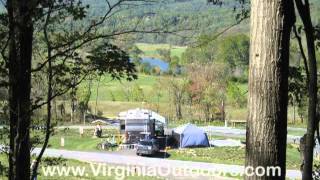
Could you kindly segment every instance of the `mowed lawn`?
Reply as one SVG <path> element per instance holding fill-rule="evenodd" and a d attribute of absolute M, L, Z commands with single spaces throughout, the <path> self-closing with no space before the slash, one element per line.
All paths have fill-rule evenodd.
<path fill-rule="evenodd" d="M 70 129 L 65 131 L 60 129 L 61 130 L 55 130 L 54 134 L 50 137 L 49 144 L 48 148 L 59 149 L 67 150 L 84 151 L 101 151 L 101 149 L 97 148 L 97 145 L 102 142 L 107 141 L 109 142 L 113 140 L 113 135 L 118 135 L 119 133 L 117 129 L 103 129 L 103 138 L 96 138 L 94 135 L 94 129 L 84 129 L 84 135 L 82 136 L 81 137 L 78 129 Z M 61 144 L 61 141 L 62 137 L 64 140 L 64 145 L 62 148 Z M 120 139 L 114 138 L 115 142 L 116 141 Z M 114 149 L 109 149 L 112 150 L 116 150 Z"/>
<path fill-rule="evenodd" d="M 140 43 L 136 43 L 137 47 L 145 53 L 141 56 L 148 57 L 161 58 L 157 52 L 158 49 L 171 49 L 171 56 L 176 56 L 180 58 L 183 53 L 184 53 L 187 48 L 188 47 L 180 46 L 171 46 L 168 44 L 152 44 Z"/>
<path fill-rule="evenodd" d="M 37 180 L 56 180 L 64 178 L 68 180 L 112 180 L 116 179 L 133 180 L 155 180 L 164 179 L 164 178 L 148 176 L 139 176 L 131 170 L 129 173 L 128 169 L 123 168 L 123 172 L 116 170 L 117 166 L 107 165 L 101 165 L 99 170 L 99 164 L 93 163 L 84 162 L 75 160 L 59 158 L 49 158 L 43 157 L 40 165 Z M 8 167 L 8 160 L 6 155 L 0 152 L 0 161 L 2 166 Z M 61 169 L 59 173 L 58 170 L 54 171 L 56 166 L 66 169 L 65 173 L 69 170 L 69 176 L 63 174 Z M 7 179 L 6 175 L 0 174 L 0 179 L 2 180 Z M 46 167 L 51 167 L 51 173 L 45 168 Z M 106 170 L 106 172 L 103 171 Z M 58 174 L 61 173 L 61 175 Z"/>
<path fill-rule="evenodd" d="M 167 151 L 170 155 L 169 159 L 179 160 L 192 161 L 196 161 L 214 163 L 228 164 L 237 165 L 244 165 L 245 161 L 245 148 L 233 147 L 217 147 L 213 148 L 200 148 L 174 149 Z M 299 169 L 300 167 L 300 156 L 298 151 L 297 148 L 293 147 L 292 145 L 288 145 L 287 148 L 287 163 L 286 165 L 288 169 Z"/>
<path fill-rule="evenodd" d="M 91 89 L 90 106 L 94 111 L 97 107 L 97 110 L 103 112 L 104 115 L 109 116 L 116 116 L 119 112 L 134 108 L 148 108 L 156 111 L 157 110 L 163 115 L 167 116 L 169 113 L 172 117 L 174 114 L 174 105 L 170 98 L 170 94 L 169 89 L 166 84 L 172 77 L 166 76 L 157 76 L 141 74 L 138 74 L 138 79 L 134 81 L 129 82 L 125 80 L 120 81 L 116 80 L 112 80 L 110 76 L 102 76 L 100 82 L 96 79 L 92 80 Z M 229 104 L 226 104 L 227 118 L 232 119 L 246 119 L 247 113 L 247 108 L 234 108 L 229 106 Z M 143 96 L 143 100 L 137 100 L 133 92 L 137 87 L 140 88 Z M 89 81 L 87 81 L 82 83 L 79 89 L 79 94 L 82 91 L 86 91 L 88 88 Z M 188 105 L 184 103 L 183 114 L 188 117 Z M 241 87 L 245 88 L 246 86 L 244 83 Z M 178 77 L 174 77 L 177 80 L 181 79 Z M 65 106 L 68 108 L 69 106 Z"/>
<path fill-rule="evenodd" d="M 172 149 L 168 150 L 169 155 L 170 153 L 169 159 L 177 160 L 194 161 L 226 164 L 243 165 L 245 158 L 245 149 L 241 147 L 213 147 L 211 148 L 196 148 L 176 149 Z M 50 140 L 49 144 L 49 148 L 70 150 L 83 151 L 113 151 L 118 150 L 115 148 L 107 150 L 101 150 L 97 148 L 97 144 L 105 140 L 109 141 L 113 140 L 112 135 L 115 134 L 119 134 L 117 129 L 103 129 L 104 138 L 97 138 L 93 137 L 93 129 L 85 130 L 84 136 L 80 137 L 78 130 L 73 129 L 66 132 L 62 130 L 57 130 Z M 300 165 L 300 155 L 296 146 L 288 144 L 287 149 L 287 168 L 292 169 L 299 169 Z M 65 146 L 63 147 L 60 146 L 60 141 L 63 136 L 65 142 Z M 227 138 L 213 136 L 214 139 L 225 139 Z M 116 142 L 119 139 L 115 138 Z M 315 163 L 319 163 L 318 161 Z"/>

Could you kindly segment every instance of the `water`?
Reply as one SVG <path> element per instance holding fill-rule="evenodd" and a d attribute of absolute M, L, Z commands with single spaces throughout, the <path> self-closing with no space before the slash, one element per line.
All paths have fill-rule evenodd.
<path fill-rule="evenodd" d="M 156 58 L 144 57 L 143 59 L 142 57 L 142 62 L 145 63 L 149 63 L 152 67 L 156 67 L 158 66 L 161 70 L 162 71 L 168 71 L 169 67 L 169 65 L 166 61 Z"/>

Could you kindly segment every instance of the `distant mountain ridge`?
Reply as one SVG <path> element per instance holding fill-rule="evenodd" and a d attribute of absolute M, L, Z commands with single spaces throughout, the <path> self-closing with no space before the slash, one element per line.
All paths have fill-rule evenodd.
<path fill-rule="evenodd" d="M 165 27 L 172 31 L 177 30 L 191 30 L 189 31 L 179 31 L 179 36 L 171 34 L 137 34 L 136 38 L 138 42 L 151 43 L 166 43 L 178 45 L 188 45 L 188 43 L 201 34 L 213 34 L 219 32 L 235 23 L 237 14 L 239 9 L 239 5 L 237 0 L 225 0 L 221 6 L 217 5 L 208 4 L 206 0 L 158 0 L 158 3 L 138 3 L 139 5 L 122 11 L 116 14 L 109 22 L 104 25 L 104 29 L 108 30 L 112 27 L 130 27 L 135 26 L 138 19 L 143 19 L 142 29 L 150 29 L 153 27 Z M 107 5 L 105 0 L 83 0 L 83 4 L 88 4 L 90 7 L 88 21 L 82 23 L 91 23 L 91 19 L 96 19 L 102 16 L 106 11 Z M 313 19 L 315 24 L 320 24 L 320 0 L 311 0 L 311 6 L 310 4 Z M 234 27 L 229 33 L 249 33 L 249 21 L 247 20 Z M 109 0 L 111 4 L 116 2 L 119 0 Z M 4 7 L 0 5 L 0 11 L 4 12 Z"/>
<path fill-rule="evenodd" d="M 214 34 L 214 32 L 218 32 L 236 23 L 236 16 L 239 9 L 239 5 L 237 0 L 225 0 L 221 6 L 217 5 L 208 4 L 206 0 L 159 0 L 159 3 L 153 3 L 145 5 L 135 6 L 135 8 L 124 11 L 120 13 L 120 16 L 127 17 L 120 23 L 129 23 L 136 18 L 145 18 L 149 21 L 144 24 L 145 27 L 160 26 L 163 24 L 174 29 L 196 29 L 196 31 L 190 32 L 185 32 L 180 35 L 185 37 L 181 37 L 169 34 L 149 34 L 137 35 L 138 41 L 148 43 L 167 43 L 179 45 L 186 45 L 190 40 L 190 36 L 195 37 L 201 34 Z M 87 3 L 91 5 L 92 9 L 91 13 L 95 15 L 100 15 L 96 12 L 103 12 L 105 1 L 97 0 L 86 0 Z M 316 24 L 320 22 L 320 0 L 311 0 L 311 9 L 313 18 Z M 249 21 L 245 21 L 231 30 L 231 33 L 249 33 Z"/>

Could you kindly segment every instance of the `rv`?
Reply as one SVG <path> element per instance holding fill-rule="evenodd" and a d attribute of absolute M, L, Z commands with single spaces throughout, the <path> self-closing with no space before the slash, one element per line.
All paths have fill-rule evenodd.
<path fill-rule="evenodd" d="M 138 143 L 140 139 L 144 139 L 147 137 L 162 136 L 166 125 L 166 119 L 162 116 L 157 113 L 150 110 L 145 109 L 141 109 L 137 108 L 139 109 L 133 109 L 123 112 L 119 113 L 120 125 L 120 133 L 125 136 L 125 141 L 124 143 L 132 144 L 136 144 Z"/>

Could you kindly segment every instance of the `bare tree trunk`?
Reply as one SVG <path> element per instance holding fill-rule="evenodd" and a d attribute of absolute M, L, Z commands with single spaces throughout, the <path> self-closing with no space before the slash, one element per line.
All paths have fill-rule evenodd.
<path fill-rule="evenodd" d="M 295 106 L 295 102 L 293 102 L 293 124 L 297 123 L 296 122 L 296 117 Z"/>
<path fill-rule="evenodd" d="M 224 100 L 222 100 L 221 107 L 221 120 L 224 121 L 225 121 L 225 104 Z"/>
<path fill-rule="evenodd" d="M 55 120 L 57 121 L 58 117 L 57 103 L 57 100 L 55 99 L 53 99 L 54 113 Z M 54 91 L 54 90 L 53 89 L 53 91 Z M 54 95 L 54 92 L 53 93 Z"/>
<path fill-rule="evenodd" d="M 96 90 L 96 94 L 95 109 L 95 116 L 93 117 L 97 116 L 98 111 L 97 113 L 98 100 L 99 90 L 101 78 L 101 76 L 99 76 L 98 83 Z"/>
<path fill-rule="evenodd" d="M 286 168 L 285 164 L 286 160 L 287 113 L 288 95 L 288 77 L 289 55 L 289 45 L 291 28 L 294 22 L 294 6 L 292 0 L 277 0 L 275 1 L 251 0 L 251 34 L 250 57 L 249 80 L 248 116 L 247 129 L 246 152 L 246 167 L 254 168 L 275 166 L 281 168 L 280 174 L 259 176 L 255 173 L 246 176 L 246 179 L 268 179 L 273 180 L 280 179 L 284 180 Z"/>
<path fill-rule="evenodd" d="M 33 30 L 33 24 L 31 15 L 34 7 L 26 0 L 19 1 L 15 0 L 8 0 L 7 4 L 9 19 L 9 85 L 9 95 L 10 117 L 10 141 L 9 164 L 9 180 L 22 180 L 30 178 L 30 152 L 29 131 L 31 111 L 30 93 L 31 91 L 31 70 L 32 52 Z"/>
<path fill-rule="evenodd" d="M 76 108 L 76 99 L 77 101 L 76 96 L 76 86 L 75 88 L 73 84 L 73 87 L 71 89 L 71 95 L 70 93 L 71 97 L 71 108 L 70 117 L 71 115 L 70 120 L 72 124 L 74 121 L 75 114 Z M 74 81 L 76 81 L 75 79 Z"/>
<path fill-rule="evenodd" d="M 182 118 L 182 110 L 181 106 L 182 102 L 181 103 L 180 97 L 181 96 L 177 95 L 176 103 L 175 107 L 176 105 L 176 116 L 178 120 L 181 120 Z"/>
<path fill-rule="evenodd" d="M 307 45 L 308 61 L 308 65 L 310 76 L 308 90 L 309 99 L 308 112 L 308 118 L 306 138 L 306 142 L 304 156 L 304 161 L 302 177 L 303 180 L 307 180 L 312 179 L 313 157 L 313 152 L 315 141 L 315 137 L 317 117 L 317 66 L 315 50 L 315 41 L 313 24 L 312 24 L 309 4 L 309 0 L 305 0 L 303 5 L 302 0 L 295 0 L 298 11 L 303 23 L 306 37 Z"/>

